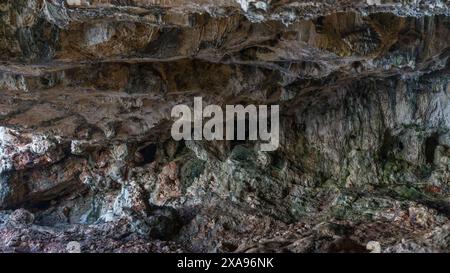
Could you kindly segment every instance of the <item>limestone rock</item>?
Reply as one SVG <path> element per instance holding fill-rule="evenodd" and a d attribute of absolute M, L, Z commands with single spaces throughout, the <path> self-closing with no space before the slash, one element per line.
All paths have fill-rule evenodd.
<path fill-rule="evenodd" d="M 450 66 L 450 2 L 441 0 L 387 1 L 368 0 L 346 1 L 284 0 L 146 0 L 124 1 L 102 0 L 2 0 L 0 7 L 0 251 L 17 252 L 250 252 L 449 252 L 450 202 Z M 174 141 L 170 135 L 172 107 L 181 103 L 191 107 L 195 96 L 202 97 L 204 104 L 255 104 L 280 106 L 280 148 L 272 152 L 260 152 L 258 141 Z"/>

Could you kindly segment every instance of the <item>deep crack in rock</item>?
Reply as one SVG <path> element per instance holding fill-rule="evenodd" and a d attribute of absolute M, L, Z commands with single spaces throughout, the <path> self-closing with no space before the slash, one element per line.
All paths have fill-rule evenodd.
<path fill-rule="evenodd" d="M 450 2 L 441 0 L 388 1 L 232 0 L 146 0 L 124 1 L 98 0 L 1 0 L 0 6 L 0 187 L 0 251 L 5 252 L 437 252 L 448 252 L 450 248 L 450 86 L 450 16 Z M 273 152 L 261 152 L 256 141 L 173 141 L 170 132 L 172 123 L 171 108 L 179 104 L 192 105 L 194 97 L 202 97 L 204 104 L 280 104 L 280 148 Z"/>

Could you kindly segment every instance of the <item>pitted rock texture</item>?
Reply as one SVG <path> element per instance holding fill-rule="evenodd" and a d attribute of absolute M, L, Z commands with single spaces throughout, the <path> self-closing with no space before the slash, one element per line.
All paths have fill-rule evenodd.
<path fill-rule="evenodd" d="M 190 0 L 0 0 L 0 251 L 7 252 L 401 252 L 448 252 L 450 248 L 450 38 L 450 2 L 441 0 L 387 1 Z M 280 104 L 280 148 L 273 152 L 260 152 L 255 141 L 174 141 L 170 135 L 172 106 L 182 103 L 192 105 L 195 96 L 201 96 L 205 104 Z"/>

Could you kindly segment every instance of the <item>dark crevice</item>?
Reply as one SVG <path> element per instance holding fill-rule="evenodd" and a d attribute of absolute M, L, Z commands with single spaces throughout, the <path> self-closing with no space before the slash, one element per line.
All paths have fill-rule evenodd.
<path fill-rule="evenodd" d="M 434 161 L 434 157 L 435 151 L 439 143 L 438 140 L 438 135 L 437 133 L 433 133 L 432 135 L 425 140 L 425 159 L 427 164 L 429 165 L 433 165 Z"/>
<path fill-rule="evenodd" d="M 139 160 L 139 164 L 140 166 L 148 164 L 154 162 L 156 158 L 157 146 L 157 145 L 152 143 L 139 150 L 138 149 Z"/>

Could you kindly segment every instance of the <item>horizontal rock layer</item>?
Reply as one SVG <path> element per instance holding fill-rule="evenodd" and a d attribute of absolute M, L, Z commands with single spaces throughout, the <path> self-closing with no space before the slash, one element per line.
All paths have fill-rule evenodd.
<path fill-rule="evenodd" d="M 448 1 L 215 1 L 203 0 L 187 1 L 3 0 L 0 4 L 0 206 L 0 251 L 53 252 L 73 251 L 74 243 L 84 252 L 350 252 L 381 251 L 385 252 L 448 251 L 450 227 L 450 171 L 449 46 L 450 22 Z M 170 135 L 172 106 L 182 103 L 192 105 L 195 96 L 201 96 L 205 104 L 280 104 L 280 148 L 273 152 L 261 152 L 254 141 L 174 141 Z"/>

